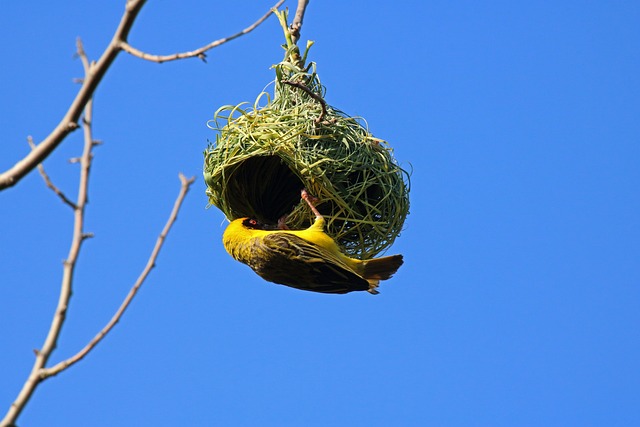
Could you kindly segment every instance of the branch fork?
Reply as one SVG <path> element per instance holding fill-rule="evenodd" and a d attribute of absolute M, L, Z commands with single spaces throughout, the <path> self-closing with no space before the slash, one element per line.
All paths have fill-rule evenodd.
<path fill-rule="evenodd" d="M 66 113 L 52 132 L 42 141 L 34 147 L 28 155 L 18 161 L 10 168 L 0 174 L 0 191 L 15 185 L 48 157 L 66 137 L 70 133 L 79 127 L 78 122 L 80 116 L 111 65 L 121 51 L 125 51 L 140 58 L 158 63 L 194 57 L 206 60 L 206 52 L 254 30 L 272 14 L 271 10 L 247 28 L 233 35 L 214 41 L 207 45 L 192 51 L 166 55 L 152 55 L 141 51 L 128 44 L 128 35 L 136 19 L 146 0 L 127 0 L 124 13 L 116 30 L 109 44 L 98 61 L 85 64 L 86 58 L 80 39 L 77 40 L 77 54 L 83 61 L 85 68 L 85 78 L 73 80 L 81 83 L 81 87 Z M 274 7 L 280 7 L 285 0 L 279 0 Z"/>

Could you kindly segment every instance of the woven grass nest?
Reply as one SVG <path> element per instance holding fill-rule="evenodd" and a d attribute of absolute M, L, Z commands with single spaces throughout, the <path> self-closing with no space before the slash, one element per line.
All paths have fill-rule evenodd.
<path fill-rule="evenodd" d="M 285 60 L 274 66 L 276 74 L 273 98 L 266 92 L 260 93 L 253 105 L 245 103 L 235 106 L 222 106 L 208 125 L 218 132 L 215 141 L 205 150 L 204 175 L 210 205 L 218 207 L 229 220 L 244 217 L 252 217 L 264 222 L 275 224 L 287 214 L 286 224 L 291 230 L 309 227 L 315 218 L 299 195 L 303 187 L 319 199 L 317 208 L 325 216 L 327 233 L 336 240 L 347 255 L 361 259 L 368 259 L 388 248 L 399 234 L 409 210 L 409 176 L 394 159 L 392 150 L 385 141 L 372 136 L 360 119 L 349 116 L 324 102 L 325 89 L 321 84 L 313 63 L 305 64 L 310 42 L 302 57 L 287 28 L 286 12 L 277 12 L 287 40 Z"/>

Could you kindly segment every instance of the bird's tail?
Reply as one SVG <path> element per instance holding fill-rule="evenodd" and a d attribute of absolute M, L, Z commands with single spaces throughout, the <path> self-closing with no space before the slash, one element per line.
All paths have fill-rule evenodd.
<path fill-rule="evenodd" d="M 399 268 L 403 263 L 403 255 L 392 255 L 364 261 L 363 264 L 363 277 L 366 279 L 385 280 L 390 278 Z"/>
<path fill-rule="evenodd" d="M 362 276 L 369 282 L 370 286 L 369 292 L 375 294 L 379 293 L 376 289 L 379 283 L 379 281 L 388 279 L 392 277 L 403 263 L 403 255 L 392 255 L 363 261 L 363 272 Z"/>

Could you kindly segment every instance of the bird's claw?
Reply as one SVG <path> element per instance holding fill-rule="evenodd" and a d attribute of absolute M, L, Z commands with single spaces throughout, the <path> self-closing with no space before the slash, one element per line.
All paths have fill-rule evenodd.
<path fill-rule="evenodd" d="M 286 224 L 286 222 L 288 218 L 288 214 L 284 214 L 283 216 L 278 219 L 277 224 L 278 229 L 283 230 L 289 230 L 289 228 Z"/>
<path fill-rule="evenodd" d="M 323 217 L 317 209 L 314 204 L 318 202 L 320 200 L 319 199 L 309 194 L 307 190 L 303 188 L 301 191 L 301 195 L 302 199 L 304 199 L 311 209 L 314 214 L 315 214 L 316 218 L 323 218 Z"/>

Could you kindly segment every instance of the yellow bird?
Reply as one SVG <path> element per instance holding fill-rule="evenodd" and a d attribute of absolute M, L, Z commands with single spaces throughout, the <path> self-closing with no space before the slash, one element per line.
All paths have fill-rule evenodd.
<path fill-rule="evenodd" d="M 334 293 L 341 294 L 353 291 L 367 291 L 376 295 L 379 282 L 390 278 L 403 263 L 403 255 L 392 255 L 364 261 L 348 257 L 342 253 L 334 240 L 324 232 L 324 219 L 311 201 L 311 196 L 303 189 L 302 196 L 316 216 L 314 223 L 308 228 L 303 230 L 288 230 L 261 223 L 252 218 L 241 218 L 230 222 L 223 235 L 223 243 L 228 253 L 235 259 L 246 264 L 265 280 L 303 290 L 325 293 Z"/>

